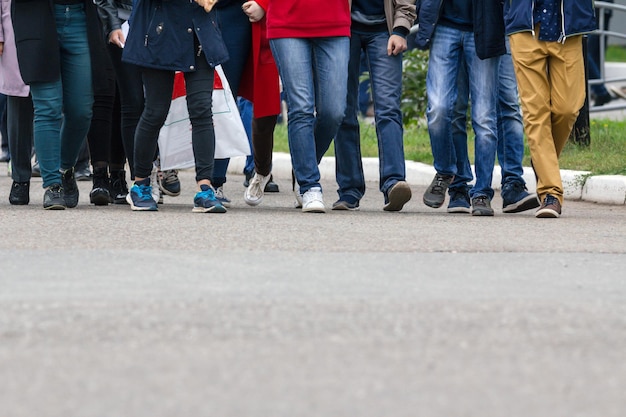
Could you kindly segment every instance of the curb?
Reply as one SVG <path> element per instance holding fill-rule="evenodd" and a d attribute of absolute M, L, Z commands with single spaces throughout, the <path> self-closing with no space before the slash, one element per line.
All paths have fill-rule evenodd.
<path fill-rule="evenodd" d="M 564 197 L 568 200 L 579 200 L 603 204 L 626 205 L 626 176 L 616 175 L 605 175 L 591 176 L 589 171 L 560 170 L 564 189 Z M 406 180 L 410 185 L 429 186 L 436 172 L 432 166 L 418 162 L 406 161 Z M 273 174 L 278 178 L 291 178 L 291 159 L 289 154 L 274 152 L 273 157 Z M 366 181 L 379 182 L 379 165 L 378 158 L 363 158 L 363 168 Z M 319 166 L 321 180 L 335 180 L 335 157 L 324 157 Z M 241 174 L 245 165 L 245 157 L 231 158 L 228 170 L 229 174 Z M 536 182 L 533 170 L 525 166 L 523 177 L 530 192 L 536 192 Z M 493 174 L 492 187 L 499 191 L 501 178 L 500 168 L 496 166 Z"/>

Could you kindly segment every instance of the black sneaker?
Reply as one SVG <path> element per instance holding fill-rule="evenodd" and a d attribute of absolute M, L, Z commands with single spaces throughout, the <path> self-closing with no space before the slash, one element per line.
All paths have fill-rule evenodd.
<path fill-rule="evenodd" d="M 110 191 L 111 199 L 114 204 L 127 204 L 126 197 L 128 193 L 128 188 L 126 180 L 126 174 L 125 170 L 112 170 L 110 173 Z"/>
<path fill-rule="evenodd" d="M 271 193 L 277 193 L 279 192 L 279 188 L 278 184 L 273 181 L 273 177 L 274 176 L 270 175 L 270 179 L 268 183 L 267 183 L 265 187 L 264 192 Z"/>
<path fill-rule="evenodd" d="M 249 187 L 250 181 L 253 177 L 255 173 L 255 170 L 253 170 L 248 172 L 244 170 L 244 174 L 245 178 L 243 184 L 244 187 L 247 188 Z"/>
<path fill-rule="evenodd" d="M 53 184 L 46 189 L 44 193 L 43 201 L 43 205 L 44 209 L 51 210 L 64 210 L 66 207 L 63 190 L 60 184 Z"/>
<path fill-rule="evenodd" d="M 65 206 L 68 208 L 73 208 L 77 206 L 79 198 L 79 190 L 76 181 L 74 173 L 74 168 L 71 168 L 62 173 L 62 184 L 63 194 L 65 201 Z"/>
<path fill-rule="evenodd" d="M 437 173 L 434 178 L 430 185 L 424 194 L 423 199 L 424 204 L 430 207 L 434 208 L 438 208 L 442 206 L 445 200 L 445 194 L 451 182 L 453 181 L 454 177 L 453 175 L 441 175 Z"/>
<path fill-rule="evenodd" d="M 11 205 L 25 205 L 29 204 L 29 190 L 30 182 L 17 182 L 13 181 L 9 197 L 9 201 Z"/>
<path fill-rule="evenodd" d="M 472 216 L 494 216 L 494 211 L 491 207 L 490 200 L 487 196 L 481 195 L 472 199 L 472 210 L 471 212 Z"/>
<path fill-rule="evenodd" d="M 503 207 L 502 211 L 505 213 L 517 213 L 539 207 L 540 204 L 537 195 L 528 193 L 524 183 L 514 182 L 503 185 L 501 193 L 503 200 Z"/>
<path fill-rule="evenodd" d="M 108 205 L 111 201 L 110 191 L 109 190 L 110 186 L 109 182 L 108 171 L 106 167 L 95 167 L 93 174 L 93 187 L 90 193 L 90 202 L 98 206 Z"/>

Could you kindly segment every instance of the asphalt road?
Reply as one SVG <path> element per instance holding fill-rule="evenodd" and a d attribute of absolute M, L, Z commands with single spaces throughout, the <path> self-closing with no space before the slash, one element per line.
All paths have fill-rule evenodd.
<path fill-rule="evenodd" d="M 167 199 L 157 213 L 134 213 L 126 206 L 95 207 L 88 204 L 89 183 L 81 183 L 81 202 L 76 209 L 49 213 L 41 208 L 41 183 L 34 180 L 29 207 L 12 207 L 7 202 L 10 178 L 0 176 L 0 417 L 15 417 L 326 416 L 624 417 L 626 405 L 626 207 L 566 201 L 562 219 L 536 219 L 531 212 L 508 216 L 500 212 L 501 200 L 495 198 L 496 217 L 476 218 L 431 209 L 420 203 L 424 187 L 413 187 L 414 197 L 401 213 L 384 213 L 377 184 L 370 183 L 360 211 L 305 215 L 292 207 L 289 178 L 277 178 L 282 192 L 268 195 L 260 207 L 252 208 L 243 204 L 242 176 L 231 176 L 225 190 L 235 202 L 226 215 L 192 213 L 193 173 L 182 172 L 183 196 Z M 324 182 L 327 207 L 335 200 L 334 183 Z"/>

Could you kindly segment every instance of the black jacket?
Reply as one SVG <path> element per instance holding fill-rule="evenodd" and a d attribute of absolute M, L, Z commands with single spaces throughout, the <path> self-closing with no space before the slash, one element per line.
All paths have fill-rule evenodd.
<path fill-rule="evenodd" d="M 25 83 L 29 84 L 35 82 L 52 82 L 58 80 L 60 75 L 60 58 L 58 38 L 56 29 L 53 0 L 13 0 L 11 10 L 20 72 Z M 90 51 L 93 85 L 95 94 L 108 91 L 109 80 L 114 79 L 113 69 L 104 41 L 102 28 L 95 4 L 90 0 L 84 0 L 87 23 L 87 35 Z"/>
<path fill-rule="evenodd" d="M 476 51 L 477 55 L 480 59 L 484 59 L 506 54 L 503 11 L 503 2 L 500 0 L 473 0 L 473 22 Z M 442 5 L 444 0 L 418 0 L 416 6 L 417 6 L 419 27 L 416 37 L 416 44 L 419 49 L 428 49 L 435 28 L 439 20 Z"/>

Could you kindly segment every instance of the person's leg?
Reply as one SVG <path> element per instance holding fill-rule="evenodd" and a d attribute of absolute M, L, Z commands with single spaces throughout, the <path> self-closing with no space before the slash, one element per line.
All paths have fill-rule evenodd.
<path fill-rule="evenodd" d="M 312 58 L 314 63 L 315 107 L 316 113 L 314 131 L 317 162 L 319 163 L 336 135 L 345 114 L 347 91 L 348 66 L 350 50 L 350 37 L 328 37 L 326 38 L 317 38 L 313 40 Z"/>
<path fill-rule="evenodd" d="M 145 88 L 145 106 L 135 131 L 134 147 L 135 181 L 127 196 L 127 202 L 131 205 L 131 209 L 135 211 L 154 211 L 158 209 L 157 204 L 152 195 L 152 187 L 158 185 L 151 183 L 150 177 L 153 169 L 153 163 L 157 149 L 157 144 L 159 132 L 165 121 L 171 104 L 171 99 L 175 75 L 174 71 L 162 70 L 147 68 L 142 68 L 142 77 Z"/>
<path fill-rule="evenodd" d="M 501 169 L 501 193 L 503 200 L 503 213 L 514 213 L 536 208 L 539 204 L 536 194 L 528 194 L 523 176 L 524 136 L 522 116 L 519 106 L 519 99 L 516 80 L 509 46 L 507 38 L 507 54 L 500 56 L 498 80 L 498 135 L 497 156 Z"/>
<path fill-rule="evenodd" d="M 462 32 L 460 30 L 438 25 L 433 34 L 429 57 L 426 85 L 428 100 L 427 114 L 428 128 L 436 173 L 435 177 L 424 194 L 423 201 L 429 207 L 438 208 L 444 203 L 446 191 L 457 172 L 453 138 L 452 120 L 455 114 L 455 108 L 458 94 L 457 87 L 458 72 L 462 61 L 461 50 Z"/>
<path fill-rule="evenodd" d="M 467 138 L 467 115 L 469 100 L 469 82 L 465 63 L 462 61 L 457 78 L 457 100 L 455 104 L 454 113 L 452 120 L 452 131 L 454 151 L 456 156 L 456 164 L 457 172 L 449 187 L 448 192 L 450 197 L 447 212 L 452 213 L 470 213 L 469 184 L 474 178 L 471 166 L 469 159 Z"/>
<path fill-rule="evenodd" d="M 236 101 L 236 96 L 238 91 L 244 69 L 250 52 L 251 36 L 251 25 L 248 16 L 242 11 L 240 2 L 232 2 L 228 6 L 214 10 L 216 14 L 216 19 L 217 23 L 220 28 L 224 42 L 229 53 L 229 60 L 221 64 Z M 221 187 L 226 181 L 226 175 L 229 163 L 229 159 L 216 159 L 212 181 L 215 188 Z"/>
<path fill-rule="evenodd" d="M 464 53 L 469 82 L 472 119 L 472 124 L 475 135 L 475 164 L 476 182 L 470 191 L 472 201 L 481 196 L 487 197 L 489 201 L 493 198 L 494 192 L 491 186 L 496 155 L 497 143 L 497 118 L 492 117 L 497 113 L 497 100 L 498 86 L 493 80 L 497 80 L 498 73 L 499 57 L 484 59 L 479 59 L 476 53 L 473 33 L 467 32 L 464 38 Z M 493 211 L 488 209 L 480 214 L 493 215 Z M 474 208 L 471 214 L 477 214 Z"/>
<path fill-rule="evenodd" d="M 113 64 L 116 75 L 120 104 L 121 114 L 121 132 L 124 150 L 128 163 L 130 171 L 130 178 L 134 180 L 134 141 L 135 131 L 144 107 L 144 91 L 141 70 L 138 66 L 126 63 L 121 61 L 122 53 L 122 49 L 114 45 L 109 44 L 109 51 Z"/>
<path fill-rule="evenodd" d="M 270 175 L 272 168 L 272 157 L 274 138 L 274 130 L 277 118 L 276 116 L 265 116 L 267 117 L 253 118 L 252 122 L 253 142 L 252 140 L 254 160 L 254 166 L 257 173 L 264 176 Z"/>
<path fill-rule="evenodd" d="M 358 207 L 359 201 L 363 196 L 366 188 L 362 164 L 360 140 L 360 128 L 358 117 L 359 81 L 363 64 L 362 59 L 361 35 L 353 31 L 350 40 L 350 58 L 348 66 L 348 77 L 346 107 L 345 114 L 334 141 L 336 164 L 336 180 L 339 187 L 338 191 L 339 199 L 333 206 L 334 209 L 354 209 Z M 364 66 L 367 68 L 367 58 Z"/>
<path fill-rule="evenodd" d="M 11 174 L 13 181 L 9 197 L 9 203 L 16 205 L 24 205 L 29 203 L 30 182 L 32 173 L 31 166 L 31 158 L 33 143 L 33 106 L 31 96 L 25 97 L 7 96 L 7 130 L 11 160 Z"/>
<path fill-rule="evenodd" d="M 313 78 L 312 41 L 307 39 L 282 38 L 269 40 L 282 79 L 288 110 L 288 140 L 294 173 L 302 194 L 313 187 L 321 187 L 319 170 L 317 165 L 314 129 L 315 121 L 315 96 Z"/>
<path fill-rule="evenodd" d="M 548 193 L 556 197 L 562 198 L 563 190 L 556 148 L 553 137 L 550 83 L 546 70 L 549 59 L 547 47 L 548 42 L 541 42 L 533 38 L 532 33 L 516 33 L 509 38 L 522 109 L 525 130 L 531 155 L 532 165 L 537 177 L 537 193 L 542 202 Z"/>
<path fill-rule="evenodd" d="M 0 134 L 1 138 L 0 153 L 0 162 L 7 162 L 10 160 L 9 143 L 7 129 L 7 96 L 0 93 Z"/>

